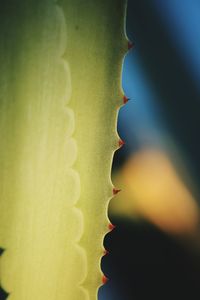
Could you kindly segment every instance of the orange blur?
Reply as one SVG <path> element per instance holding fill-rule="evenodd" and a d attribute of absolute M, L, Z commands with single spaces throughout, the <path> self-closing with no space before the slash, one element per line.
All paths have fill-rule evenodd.
<path fill-rule="evenodd" d="M 166 154 L 158 150 L 149 149 L 145 149 L 133 155 L 124 166 L 120 174 L 120 180 L 119 185 L 122 190 L 119 194 L 118 200 L 113 201 L 114 205 L 111 209 L 111 213 L 124 214 L 130 216 L 142 217 L 156 225 L 163 231 L 174 234 L 195 233 L 199 219 L 198 207 L 192 195 L 178 175 L 175 169 Z"/>

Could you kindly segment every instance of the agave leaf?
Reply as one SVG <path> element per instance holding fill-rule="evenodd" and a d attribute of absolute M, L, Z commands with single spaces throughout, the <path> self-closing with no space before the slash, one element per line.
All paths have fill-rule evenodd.
<path fill-rule="evenodd" d="M 58 3 L 52 0 L 9 0 L 0 6 L 0 62 L 1 66 L 0 87 L 0 134 L 1 138 L 0 157 L 0 246 L 6 250 L 1 257 L 0 264 L 1 285 L 10 294 L 8 300 L 73 300 L 96 299 L 101 274 L 99 264 L 102 253 L 102 241 L 108 222 L 106 214 L 107 204 L 111 194 L 110 169 L 113 150 L 116 146 L 117 137 L 115 132 L 117 108 L 122 98 L 120 87 L 121 66 L 125 48 L 125 40 L 123 31 L 124 1 L 118 0 L 87 1 L 79 0 L 63 0 Z"/>

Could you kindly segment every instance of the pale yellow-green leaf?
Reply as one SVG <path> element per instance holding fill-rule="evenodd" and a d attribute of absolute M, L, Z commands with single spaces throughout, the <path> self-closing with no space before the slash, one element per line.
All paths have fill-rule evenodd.
<path fill-rule="evenodd" d="M 116 125 L 117 107 L 121 104 L 122 98 L 120 82 L 122 59 L 125 52 L 124 19 L 125 6 L 123 0 L 62 0 L 58 2 L 51 0 L 9 0 L 1 5 L 0 20 L 0 63 L 1 67 L 0 84 L 0 245 L 5 251 L 0 260 L 0 275 L 1 285 L 10 294 L 8 300 L 73 300 L 96 299 L 97 289 L 101 283 L 100 260 L 102 253 L 102 243 L 108 222 L 106 214 L 107 205 L 112 193 L 110 177 L 112 154 L 117 145 Z"/>

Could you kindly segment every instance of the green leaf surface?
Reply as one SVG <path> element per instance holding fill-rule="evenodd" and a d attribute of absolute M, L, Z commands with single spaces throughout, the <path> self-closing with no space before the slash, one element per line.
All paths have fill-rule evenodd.
<path fill-rule="evenodd" d="M 9 0 L 0 6 L 0 63 L 1 67 L 0 86 L 0 135 L 1 139 L 0 156 L 0 246 L 6 250 L 0 258 L 0 275 L 2 287 L 10 294 L 8 300 L 73 300 L 96 299 L 97 289 L 101 282 L 100 259 L 102 252 L 102 241 L 107 228 L 107 207 L 109 199 L 112 195 L 112 188 L 110 177 L 112 154 L 117 145 L 116 124 L 117 109 L 122 101 L 120 83 L 122 60 L 125 52 L 124 21 L 125 3 L 120 0 L 85 1 L 81 0 L 63 0 L 58 2 L 51 0 Z"/>

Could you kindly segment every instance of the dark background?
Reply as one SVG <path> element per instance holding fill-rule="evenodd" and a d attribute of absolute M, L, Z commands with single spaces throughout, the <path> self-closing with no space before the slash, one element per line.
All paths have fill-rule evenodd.
<path fill-rule="evenodd" d="M 199 119 L 200 111 L 200 1 L 194 0 L 169 0 L 165 1 L 157 0 L 129 0 L 128 3 L 126 28 L 128 37 L 135 45 L 133 49 L 128 52 L 123 65 L 123 87 L 125 94 L 131 99 L 120 111 L 118 121 L 118 131 L 121 138 L 125 141 L 125 145 L 115 153 L 113 164 L 113 171 L 118 172 L 130 155 L 146 146 L 161 147 L 168 153 L 177 168 L 173 147 L 177 148 L 181 160 L 189 174 L 196 188 L 194 192 L 197 203 L 199 202 L 200 160 L 200 145 L 199 141 L 200 123 Z M 110 211 L 109 216 L 112 223 L 116 225 L 115 229 L 105 237 L 104 246 L 110 253 L 102 258 L 102 268 L 109 281 L 99 289 L 99 300 L 135 300 L 158 299 L 163 300 L 200 299 L 200 261 L 198 253 L 194 254 L 185 248 L 178 240 L 164 233 L 144 219 L 138 222 L 112 216 Z"/>

